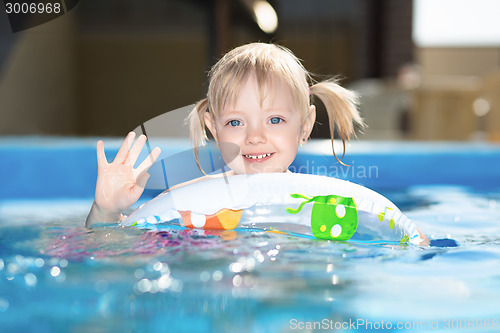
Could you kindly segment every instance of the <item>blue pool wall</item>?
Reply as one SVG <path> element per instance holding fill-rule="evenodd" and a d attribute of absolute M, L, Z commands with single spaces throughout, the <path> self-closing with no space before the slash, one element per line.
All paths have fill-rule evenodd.
<path fill-rule="evenodd" d="M 450 143 L 438 142 L 395 142 L 359 141 L 350 143 L 342 160 L 347 166 L 340 165 L 332 155 L 330 140 L 313 140 L 299 150 L 297 157 L 290 168 L 296 172 L 320 174 L 352 181 L 377 190 L 399 188 L 417 185 L 463 185 L 481 188 L 500 188 L 500 144 L 454 142 Z M 0 200 L 23 199 L 90 198 L 94 196 L 97 173 L 96 150 L 95 145 L 99 138 L 39 137 L 2 137 L 0 141 L 0 172 L 2 179 L 0 190 Z M 173 154 L 191 149 L 188 140 L 165 139 L 162 142 L 163 154 Z M 106 153 L 109 161 L 118 152 L 122 138 L 105 138 Z M 342 156 L 342 144 L 336 143 L 337 155 Z M 147 190 L 144 195 L 153 196 L 160 191 Z M 178 167 L 184 169 L 186 164 Z"/>

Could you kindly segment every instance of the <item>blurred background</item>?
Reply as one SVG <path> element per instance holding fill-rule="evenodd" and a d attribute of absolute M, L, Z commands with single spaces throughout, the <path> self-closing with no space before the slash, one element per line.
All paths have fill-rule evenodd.
<path fill-rule="evenodd" d="M 225 52 L 242 44 L 257 41 L 278 43 L 289 48 L 301 59 L 308 70 L 322 77 L 340 75 L 343 85 L 358 91 L 362 97 L 361 111 L 369 127 L 358 137 L 362 140 L 473 140 L 500 141 L 500 24 L 495 15 L 500 13 L 500 1 L 492 0 L 146 0 L 80 0 L 70 12 L 46 23 L 14 34 L 4 10 L 0 15 L 0 135 L 122 136 L 142 123 L 165 112 L 193 103 L 206 96 L 206 72 Z M 320 111 L 313 137 L 329 137 L 326 114 Z M 173 129 L 165 128 L 165 136 L 171 135 L 179 124 L 171 124 Z"/>

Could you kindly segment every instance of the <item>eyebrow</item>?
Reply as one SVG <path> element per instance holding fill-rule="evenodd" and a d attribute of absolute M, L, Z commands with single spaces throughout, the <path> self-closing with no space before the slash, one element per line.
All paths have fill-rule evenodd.
<path fill-rule="evenodd" d="M 282 112 L 283 111 L 287 113 L 293 113 L 287 108 L 273 108 L 265 110 L 267 112 L 274 112 L 278 111 Z"/>
<path fill-rule="evenodd" d="M 224 112 L 221 112 L 219 115 L 219 117 L 230 117 L 234 115 L 244 115 L 246 114 L 242 111 L 234 110 L 228 110 Z"/>

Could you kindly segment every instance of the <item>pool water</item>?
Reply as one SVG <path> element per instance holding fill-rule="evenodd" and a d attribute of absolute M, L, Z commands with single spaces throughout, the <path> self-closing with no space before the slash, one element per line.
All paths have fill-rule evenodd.
<path fill-rule="evenodd" d="M 92 200 L 4 200 L 0 206 L 0 332 L 327 332 L 332 331 L 355 332 L 387 331 L 430 332 L 465 330 L 469 332 L 498 330 L 500 318 L 500 185 L 482 187 L 423 185 L 407 186 L 395 189 L 375 188 L 401 208 L 432 239 L 450 238 L 459 242 L 457 247 L 423 247 L 404 245 L 325 241 L 254 230 L 218 231 L 189 230 L 173 226 L 160 232 L 105 225 L 88 230 L 82 227 Z"/>

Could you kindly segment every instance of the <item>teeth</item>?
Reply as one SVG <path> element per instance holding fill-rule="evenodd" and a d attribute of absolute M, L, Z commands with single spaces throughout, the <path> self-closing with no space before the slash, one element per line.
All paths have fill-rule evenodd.
<path fill-rule="evenodd" d="M 252 159 L 261 159 L 265 157 L 267 157 L 271 155 L 271 153 L 267 153 L 269 154 L 259 155 L 243 155 L 247 158 Z"/>

